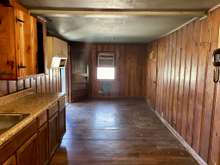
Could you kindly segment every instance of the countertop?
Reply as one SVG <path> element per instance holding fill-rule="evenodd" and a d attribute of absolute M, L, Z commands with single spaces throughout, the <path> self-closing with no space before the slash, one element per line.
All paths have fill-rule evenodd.
<path fill-rule="evenodd" d="M 21 130 L 34 120 L 40 114 L 44 111 L 55 102 L 60 98 L 64 96 L 64 94 L 62 93 L 48 94 L 42 94 L 30 93 L 20 97 L 19 97 L 8 102 L 2 105 L 0 105 L 0 113 L 19 113 L 30 114 L 30 115 L 20 122 L 2 134 L 0 136 L 0 146 L 9 140 L 10 138 Z"/>

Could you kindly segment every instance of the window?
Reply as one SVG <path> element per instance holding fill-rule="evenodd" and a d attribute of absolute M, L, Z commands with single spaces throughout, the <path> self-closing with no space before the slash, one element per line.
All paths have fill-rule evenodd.
<path fill-rule="evenodd" d="M 115 78 L 115 68 L 111 67 L 98 67 L 97 70 L 97 79 L 102 80 L 114 80 Z"/>
<path fill-rule="evenodd" d="M 114 80 L 115 78 L 115 70 L 114 59 L 114 55 L 109 53 L 100 53 L 98 56 L 98 60 L 97 75 L 97 79 L 100 80 Z"/>

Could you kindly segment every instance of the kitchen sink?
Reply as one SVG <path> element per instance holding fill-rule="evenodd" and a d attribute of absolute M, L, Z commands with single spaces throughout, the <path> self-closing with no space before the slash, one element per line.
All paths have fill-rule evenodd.
<path fill-rule="evenodd" d="M 0 113 L 0 134 L 4 133 L 6 131 L 17 124 L 18 123 L 27 117 L 29 114 L 12 113 L 11 113 Z"/>

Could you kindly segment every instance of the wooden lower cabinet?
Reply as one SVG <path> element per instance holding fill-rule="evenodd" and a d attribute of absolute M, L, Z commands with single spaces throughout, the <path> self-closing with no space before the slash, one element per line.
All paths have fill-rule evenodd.
<path fill-rule="evenodd" d="M 47 163 L 49 159 L 48 151 L 49 147 L 49 142 L 48 135 L 49 137 L 48 130 L 48 123 L 45 124 L 39 129 L 38 136 L 39 155 L 39 165 L 43 165 L 47 164 Z"/>
<path fill-rule="evenodd" d="M 57 112 L 54 116 L 49 119 L 49 156 L 52 156 L 56 150 L 57 146 L 58 148 L 59 140 L 59 125 L 58 114 Z"/>
<path fill-rule="evenodd" d="M 64 107 L 63 109 L 59 111 L 59 140 L 61 141 L 64 134 L 65 134 L 66 130 L 66 111 Z"/>
<path fill-rule="evenodd" d="M 0 147 L 0 165 L 46 165 L 49 161 L 55 152 L 66 130 L 66 111 L 64 106 L 58 110 L 58 103 L 53 106 L 39 115 L 36 120 L 34 120 L 22 130 L 18 134 L 11 138 L 8 143 Z"/>
<path fill-rule="evenodd" d="M 29 140 L 18 149 L 17 154 L 17 165 L 38 165 L 38 159 L 37 155 L 38 151 L 37 146 L 38 146 L 37 139 L 37 134 L 34 134 Z"/>

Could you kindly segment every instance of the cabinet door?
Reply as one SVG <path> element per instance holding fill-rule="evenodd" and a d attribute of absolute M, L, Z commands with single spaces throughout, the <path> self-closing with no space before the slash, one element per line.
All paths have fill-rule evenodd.
<path fill-rule="evenodd" d="M 16 71 L 16 67 L 15 48 L 15 38 L 14 40 L 15 34 L 15 28 L 14 13 L 14 9 L 10 7 L 2 7 L 1 5 L 0 9 L 1 13 L 0 11 L 0 59 L 1 57 L 0 64 L 0 79 L 15 79 L 17 78 Z"/>
<path fill-rule="evenodd" d="M 38 138 L 39 154 L 39 164 L 42 165 L 46 164 L 48 160 L 48 156 L 49 144 L 48 146 L 49 142 L 48 129 L 48 124 L 44 124 L 39 130 Z"/>
<path fill-rule="evenodd" d="M 36 165 L 38 164 L 37 151 L 37 134 L 34 135 L 24 144 L 18 149 L 17 154 L 17 164 L 20 165 Z"/>
<path fill-rule="evenodd" d="M 53 37 L 53 54 L 56 54 L 60 56 L 61 54 L 61 49 L 60 40 L 58 39 L 59 38 Z"/>
<path fill-rule="evenodd" d="M 53 45 L 54 49 L 53 50 L 53 54 L 56 54 L 60 56 L 61 57 L 66 57 L 67 59 L 68 53 L 68 44 L 66 42 L 55 37 L 53 37 Z"/>
<path fill-rule="evenodd" d="M 14 155 L 12 156 L 8 159 L 8 160 L 3 163 L 3 165 L 16 165 L 16 156 Z"/>
<path fill-rule="evenodd" d="M 26 68 L 27 68 L 26 64 L 27 58 L 26 60 L 25 55 L 26 43 L 29 42 L 25 40 L 25 31 L 27 24 L 27 22 L 29 18 L 26 13 L 25 14 L 22 10 L 16 9 L 16 28 L 16 50 L 17 62 L 18 76 L 21 77 L 26 75 Z"/>
<path fill-rule="evenodd" d="M 30 39 L 30 54 L 28 54 L 29 49 L 28 48 L 27 46 L 27 51 L 26 58 L 28 58 L 28 62 L 26 63 L 27 67 L 27 74 L 29 75 L 33 75 L 37 73 L 37 53 L 38 49 L 37 34 L 37 19 L 35 17 L 31 16 L 30 17 L 30 35 L 28 34 L 26 38 L 27 40 Z"/>
<path fill-rule="evenodd" d="M 60 141 L 65 133 L 66 129 L 66 111 L 64 107 L 63 109 L 59 111 L 59 135 Z"/>
<path fill-rule="evenodd" d="M 17 61 L 18 77 L 23 77 L 29 75 L 35 74 L 36 72 L 37 48 L 37 34 L 36 30 L 37 28 L 36 19 L 31 16 L 27 13 L 19 9 L 16 9 L 16 49 Z"/>
<path fill-rule="evenodd" d="M 59 137 L 58 139 L 59 133 L 58 118 L 58 113 L 56 113 L 49 121 L 49 154 L 50 156 L 53 155 L 59 143 Z"/>

